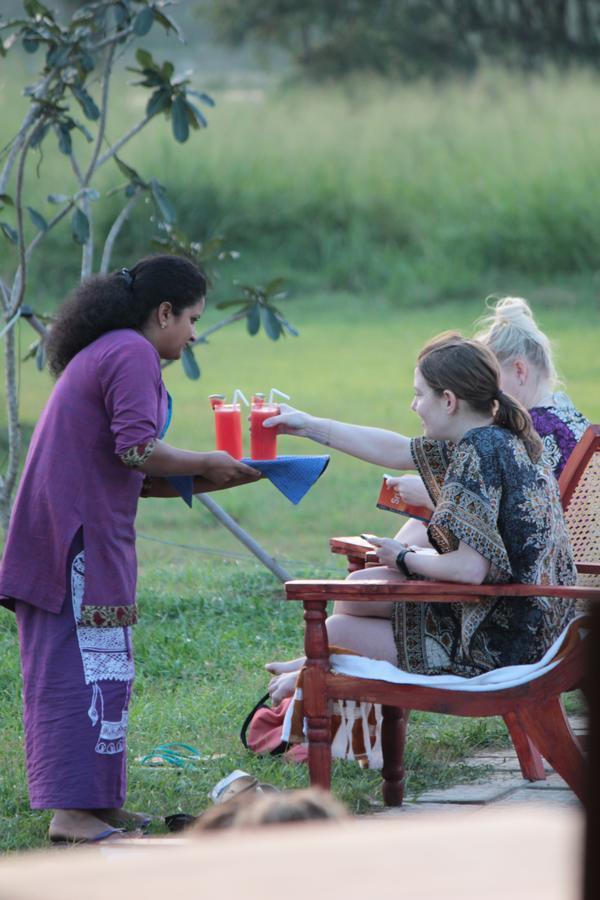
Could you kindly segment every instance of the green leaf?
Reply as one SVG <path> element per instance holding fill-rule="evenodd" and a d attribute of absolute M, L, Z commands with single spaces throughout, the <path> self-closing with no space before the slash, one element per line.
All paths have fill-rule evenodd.
<path fill-rule="evenodd" d="M 207 94 L 203 92 L 199 92 L 191 89 L 188 89 L 186 93 L 195 96 L 207 105 L 213 107 L 216 105 L 214 99 Z"/>
<path fill-rule="evenodd" d="M 155 63 L 151 54 L 147 51 L 141 48 L 136 51 L 135 56 L 137 61 L 143 70 L 157 70 L 158 68 L 157 64 Z"/>
<path fill-rule="evenodd" d="M 172 128 L 175 139 L 181 143 L 185 142 L 189 136 L 189 125 L 187 115 L 187 105 L 182 94 L 178 94 L 175 99 L 171 108 Z"/>
<path fill-rule="evenodd" d="M 88 242 L 90 234 L 90 229 L 88 217 L 81 209 L 76 208 L 71 220 L 71 229 L 73 238 L 75 242 L 81 245 L 85 245 Z"/>
<path fill-rule="evenodd" d="M 14 244 L 18 244 L 18 234 L 8 223 L 4 222 L 0 222 L 0 228 L 5 236 L 10 242 Z"/>
<path fill-rule="evenodd" d="M 143 180 L 137 171 L 124 162 L 115 154 L 113 158 L 122 174 L 130 181 L 134 184 L 146 188 L 150 185 Z"/>
<path fill-rule="evenodd" d="M 269 297 L 275 294 L 280 291 L 284 287 L 285 283 L 285 279 L 281 277 L 276 277 L 267 284 L 265 288 L 265 295 Z"/>
<path fill-rule="evenodd" d="M 0 201 L 3 205 L 8 206 L 14 207 L 14 202 L 12 198 L 8 194 L 4 193 L 0 194 Z"/>
<path fill-rule="evenodd" d="M 95 67 L 95 62 L 94 58 L 91 53 L 84 49 L 81 53 L 79 58 L 81 67 L 88 73 L 92 71 Z"/>
<path fill-rule="evenodd" d="M 188 346 L 186 346 L 183 351 L 181 359 L 184 371 L 187 377 L 192 380 L 197 380 L 200 378 L 201 372 L 192 349 Z"/>
<path fill-rule="evenodd" d="M 146 109 L 147 116 L 151 117 L 166 109 L 170 104 L 171 97 L 169 91 L 161 88 L 154 92 L 149 99 Z"/>
<path fill-rule="evenodd" d="M 72 151 L 72 142 L 69 129 L 66 125 L 59 124 L 56 130 L 59 144 L 59 150 L 66 155 L 71 155 Z"/>
<path fill-rule="evenodd" d="M 168 197 L 165 188 L 155 179 L 151 179 L 150 186 L 154 202 L 158 212 L 165 222 L 172 225 L 176 219 L 176 211 Z"/>
<path fill-rule="evenodd" d="M 32 39 L 33 38 L 24 37 L 22 41 L 23 47 L 26 52 L 31 54 L 36 52 L 39 46 L 39 41 Z"/>
<path fill-rule="evenodd" d="M 40 231 L 46 231 L 48 226 L 45 218 L 37 211 L 33 207 L 28 206 L 27 208 L 31 219 L 34 226 Z"/>
<path fill-rule="evenodd" d="M 50 194 L 47 198 L 47 202 L 54 204 L 62 204 L 67 202 L 71 199 L 69 195 L 61 194 Z"/>
<path fill-rule="evenodd" d="M 190 119 L 190 115 L 192 120 L 190 123 L 194 127 L 208 127 L 208 123 L 202 112 L 200 111 L 198 107 L 193 104 L 188 100 L 186 104 L 188 115 L 188 122 Z"/>
<path fill-rule="evenodd" d="M 158 9 L 154 9 L 154 17 L 157 22 L 164 27 L 166 31 L 174 30 L 181 42 L 185 43 L 183 35 L 176 21 L 166 14 Z"/>
<path fill-rule="evenodd" d="M 91 120 L 97 120 L 100 116 L 100 110 L 91 96 L 84 88 L 71 85 L 71 91 L 81 106 L 86 117 Z"/>
<path fill-rule="evenodd" d="M 33 149 L 37 148 L 41 144 L 47 133 L 50 127 L 50 122 L 42 122 L 37 125 L 31 138 L 29 146 Z"/>
<path fill-rule="evenodd" d="M 259 304 L 254 304 L 247 313 L 246 320 L 248 333 L 253 336 L 257 334 L 260 328 L 260 308 Z"/>
<path fill-rule="evenodd" d="M 133 30 L 136 35 L 143 36 L 149 32 L 154 22 L 154 10 L 150 7 L 146 7 L 137 14 L 133 24 Z"/>
<path fill-rule="evenodd" d="M 50 49 L 47 54 L 46 61 L 47 66 L 53 68 L 62 68 L 68 63 L 71 52 L 71 47 L 68 45 L 63 45 L 57 44 Z"/>
<path fill-rule="evenodd" d="M 93 136 L 87 128 L 83 123 L 78 121 L 74 121 L 74 125 L 85 137 L 88 143 L 93 141 Z"/>
<path fill-rule="evenodd" d="M 173 75 L 174 71 L 174 65 L 169 61 L 165 61 L 162 66 L 160 70 L 162 76 L 165 81 L 170 81 Z"/>
<path fill-rule="evenodd" d="M 279 339 L 282 329 L 279 321 L 271 308 L 264 306 L 261 309 L 263 325 L 266 333 L 270 339 L 275 340 Z"/>
<path fill-rule="evenodd" d="M 28 15 L 33 18 L 37 16 L 45 16 L 53 20 L 53 16 L 50 10 L 38 0 L 24 0 L 23 6 Z"/>
<path fill-rule="evenodd" d="M 282 326 L 293 336 L 299 336 L 299 331 L 286 319 L 279 314 L 279 320 Z"/>

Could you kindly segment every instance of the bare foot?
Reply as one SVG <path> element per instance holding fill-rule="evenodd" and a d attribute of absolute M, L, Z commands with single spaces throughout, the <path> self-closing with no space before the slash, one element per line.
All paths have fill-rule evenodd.
<path fill-rule="evenodd" d="M 151 816 L 147 814 L 143 813 L 132 812 L 123 808 L 106 808 L 90 810 L 90 812 L 108 825 L 117 828 L 123 828 L 128 831 L 141 830 L 145 829 L 151 822 Z"/>
<path fill-rule="evenodd" d="M 270 680 L 268 689 L 273 706 L 279 705 L 284 699 L 293 695 L 295 689 L 298 671 L 289 672 L 277 675 Z"/>
<path fill-rule="evenodd" d="M 91 841 L 109 829 L 106 822 L 94 815 L 91 810 L 61 809 L 55 811 L 49 827 L 49 836 L 51 840 L 84 841 Z M 114 829 L 115 834 L 121 834 L 120 830 Z"/>
<path fill-rule="evenodd" d="M 268 663 L 264 666 L 267 670 L 274 675 L 278 675 L 290 672 L 298 672 L 306 662 L 306 657 L 301 657 L 293 660 L 282 662 L 277 661 Z"/>

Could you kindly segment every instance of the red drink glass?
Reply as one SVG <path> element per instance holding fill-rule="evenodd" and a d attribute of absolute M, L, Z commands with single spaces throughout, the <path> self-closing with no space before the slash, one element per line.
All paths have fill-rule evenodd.
<path fill-rule="evenodd" d="M 223 397 L 214 395 L 209 398 L 215 415 L 216 449 L 227 452 L 236 459 L 241 459 L 243 455 L 241 416 L 240 406 L 236 403 L 226 404 Z"/>
<path fill-rule="evenodd" d="M 269 418 L 279 414 L 280 410 L 279 405 L 266 403 L 263 398 L 253 397 L 250 419 L 251 449 L 251 458 L 255 460 L 271 460 L 277 458 L 276 442 L 278 428 L 265 428 L 262 423 Z"/>

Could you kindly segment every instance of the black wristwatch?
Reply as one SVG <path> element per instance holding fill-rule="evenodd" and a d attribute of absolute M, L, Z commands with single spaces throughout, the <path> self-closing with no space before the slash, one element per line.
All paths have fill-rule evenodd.
<path fill-rule="evenodd" d="M 406 578 L 410 577 L 412 573 L 408 569 L 405 560 L 407 554 L 415 551 L 410 548 L 404 548 L 401 549 L 396 558 L 395 564 L 399 571 L 400 571 L 404 574 Z"/>

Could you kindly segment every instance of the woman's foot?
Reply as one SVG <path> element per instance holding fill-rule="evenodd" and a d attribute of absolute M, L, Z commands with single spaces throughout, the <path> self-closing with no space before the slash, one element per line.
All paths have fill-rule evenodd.
<path fill-rule="evenodd" d="M 299 669 L 292 671 L 277 675 L 270 680 L 268 689 L 272 704 L 275 706 L 279 705 L 283 700 L 293 695 L 295 688 Z"/>
<path fill-rule="evenodd" d="M 51 841 L 56 842 L 62 841 L 69 842 L 91 842 L 110 838 L 113 834 L 118 835 L 122 834 L 122 830 L 117 828 L 109 827 L 105 821 L 101 819 L 90 810 L 60 809 L 55 810 L 49 828 L 49 836 Z"/>
<path fill-rule="evenodd" d="M 95 816 L 110 826 L 128 831 L 143 830 L 151 823 L 151 816 L 147 814 L 143 813 L 132 812 L 123 808 L 100 808 L 89 811 Z"/>
<path fill-rule="evenodd" d="M 276 675 L 292 672 L 298 672 L 306 662 L 306 657 L 301 657 L 293 660 L 282 662 L 275 661 L 266 664 L 265 667 L 271 674 Z"/>

